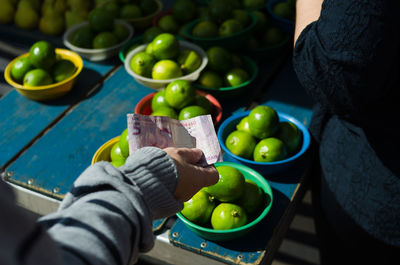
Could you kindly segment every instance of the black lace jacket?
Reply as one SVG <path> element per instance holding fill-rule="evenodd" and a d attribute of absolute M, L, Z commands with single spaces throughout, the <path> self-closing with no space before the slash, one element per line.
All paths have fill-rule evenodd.
<path fill-rule="evenodd" d="M 370 234 L 390 244 L 400 246 L 400 132 L 398 128 L 400 121 L 400 15 L 400 1 L 394 0 L 324 0 L 320 18 L 306 27 L 301 34 L 294 49 L 293 60 L 294 68 L 301 83 L 316 102 L 313 119 L 310 125 L 310 131 L 319 144 L 319 154 L 324 177 L 330 189 L 335 195 L 337 200 L 347 213 Z"/>

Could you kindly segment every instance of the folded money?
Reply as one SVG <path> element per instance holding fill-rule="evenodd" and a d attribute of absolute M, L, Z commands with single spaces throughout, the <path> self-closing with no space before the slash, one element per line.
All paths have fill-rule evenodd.
<path fill-rule="evenodd" d="M 204 158 L 198 164 L 205 166 L 213 164 L 222 160 L 222 155 L 220 147 L 213 123 L 211 115 L 204 115 L 181 121 L 162 116 L 156 116 L 136 114 L 127 114 L 127 119 L 129 139 L 129 151 L 131 154 L 140 148 L 147 146 L 154 146 L 163 149 L 167 147 L 178 147 L 197 148 L 203 150 Z"/>

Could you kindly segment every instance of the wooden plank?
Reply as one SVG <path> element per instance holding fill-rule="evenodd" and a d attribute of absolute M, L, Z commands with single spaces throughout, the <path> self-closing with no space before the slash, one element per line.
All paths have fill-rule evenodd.
<path fill-rule="evenodd" d="M 91 162 L 92 157 L 98 148 L 106 141 L 120 134 L 126 126 L 126 113 L 132 113 L 137 102 L 146 95 L 154 91 L 139 84 L 126 72 L 124 68 L 120 67 L 103 85 L 88 98 L 73 109 L 50 130 L 39 139 L 14 162 L 7 168 L 7 172 L 14 172 L 8 180 L 60 199 L 72 187 L 72 183 Z"/>

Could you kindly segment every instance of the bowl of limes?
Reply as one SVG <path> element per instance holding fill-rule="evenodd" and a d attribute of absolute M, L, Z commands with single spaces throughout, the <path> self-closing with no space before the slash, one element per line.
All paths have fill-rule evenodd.
<path fill-rule="evenodd" d="M 215 46 L 210 48 L 206 51 L 209 61 L 207 66 L 200 74 L 198 80 L 194 83 L 196 88 L 211 94 L 221 100 L 228 100 L 236 98 L 246 91 L 254 81 L 258 75 L 259 70 L 257 65 L 254 60 L 247 56 L 240 56 L 227 50 L 226 48 Z"/>
<path fill-rule="evenodd" d="M 76 53 L 66 49 L 54 48 L 52 44 L 46 41 L 38 41 L 31 46 L 29 52 L 21 55 L 12 60 L 7 66 L 4 72 L 5 80 L 12 86 L 22 95 L 32 100 L 45 101 L 59 98 L 67 94 L 72 88 L 78 76 L 81 72 L 83 68 L 83 62 L 81 57 Z"/>
<path fill-rule="evenodd" d="M 139 46 L 127 54 L 124 64 L 126 71 L 139 83 L 147 87 L 155 89 L 160 89 L 175 80 L 180 79 L 191 81 L 197 80 L 201 71 L 205 68 L 208 62 L 207 55 L 203 49 L 196 45 L 189 42 L 177 39 L 175 35 L 168 33 L 163 33 L 154 38 L 152 42 L 145 44 Z"/>
<path fill-rule="evenodd" d="M 150 27 L 151 27 L 154 17 L 158 15 L 162 11 L 163 7 L 162 1 L 158 0 L 140 0 L 138 5 L 130 3 L 124 4 L 121 9 L 126 9 L 120 11 L 120 14 L 124 13 L 125 15 L 119 18 L 129 23 L 137 30 L 142 31 Z"/>
<path fill-rule="evenodd" d="M 104 161 L 111 162 L 115 167 L 119 167 L 126 163 L 125 161 L 129 154 L 128 131 L 127 127 L 120 135 L 113 138 L 107 141 L 97 149 L 95 153 L 92 158 L 91 165 L 97 162 Z"/>
<path fill-rule="evenodd" d="M 277 26 L 286 31 L 287 32 L 292 34 L 294 32 L 296 7 L 295 8 L 296 1 L 294 0 L 269 0 L 267 3 L 267 10 L 270 15 L 274 20 Z"/>
<path fill-rule="evenodd" d="M 221 147 L 224 152 L 224 161 L 229 161 L 242 164 L 250 167 L 266 177 L 271 175 L 278 174 L 302 162 L 310 145 L 310 135 L 308 129 L 299 121 L 292 116 L 285 114 L 265 105 L 259 105 L 252 109 L 252 110 L 233 115 L 222 122 L 217 134 Z"/>
<path fill-rule="evenodd" d="M 257 226 L 268 214 L 271 208 L 273 201 L 273 196 L 271 188 L 267 180 L 260 174 L 247 166 L 236 163 L 228 162 L 216 162 L 215 166 L 219 174 L 219 180 L 216 184 L 202 189 L 192 197 L 189 201 L 185 202 L 183 210 L 177 214 L 178 218 L 192 231 L 201 237 L 213 241 L 230 241 L 241 237 L 247 234 Z"/>
<path fill-rule="evenodd" d="M 214 125 L 217 126 L 221 122 L 222 114 L 222 107 L 216 98 L 209 94 L 195 89 L 190 85 L 189 81 L 183 80 L 175 80 L 169 84 L 166 88 L 149 94 L 140 100 L 135 107 L 135 113 L 144 115 L 167 116 L 179 120 L 183 120 L 193 118 L 197 116 L 210 114 L 212 117 Z M 185 94 L 185 98 L 181 97 L 178 101 L 178 94 L 182 95 Z"/>
<path fill-rule="evenodd" d="M 117 55 L 121 47 L 131 39 L 134 33 L 134 28 L 128 23 L 124 21 L 115 19 L 111 14 L 104 10 L 99 8 L 95 8 L 89 14 L 89 20 L 87 21 L 76 24 L 69 28 L 63 35 L 63 42 L 65 46 L 81 55 L 82 57 L 91 61 L 101 61 Z"/>

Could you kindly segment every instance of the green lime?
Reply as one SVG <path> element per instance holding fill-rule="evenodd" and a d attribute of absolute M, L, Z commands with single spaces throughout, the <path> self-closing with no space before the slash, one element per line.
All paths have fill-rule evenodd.
<path fill-rule="evenodd" d="M 231 17 L 233 9 L 233 7 L 230 0 L 211 0 L 209 3 L 209 9 L 210 17 L 215 21 L 218 23 L 222 22 Z"/>
<path fill-rule="evenodd" d="M 126 161 L 124 160 L 117 160 L 109 162 L 115 167 L 117 168 L 125 164 Z"/>
<path fill-rule="evenodd" d="M 301 133 L 297 126 L 294 123 L 290 122 L 280 122 L 278 125 L 278 129 L 276 134 L 275 137 L 283 141 L 285 144 L 287 151 L 288 154 L 290 155 L 295 153 L 299 146 L 301 141 Z"/>
<path fill-rule="evenodd" d="M 150 43 L 148 43 L 146 47 L 145 52 L 149 54 L 154 55 L 153 53 L 153 49 L 152 46 L 153 48 L 152 42 Z"/>
<path fill-rule="evenodd" d="M 224 73 L 231 69 L 232 65 L 232 59 L 231 54 L 229 51 L 222 47 L 217 46 L 213 46 L 207 50 L 208 61 L 208 65 L 209 69 L 220 73 Z"/>
<path fill-rule="evenodd" d="M 282 42 L 284 38 L 284 34 L 279 28 L 275 27 L 271 27 L 267 29 L 266 30 L 263 35 L 262 38 L 263 45 L 267 46 L 271 46 L 276 45 Z"/>
<path fill-rule="evenodd" d="M 258 10 L 253 10 L 252 12 L 256 17 L 257 18 L 255 27 L 254 28 L 254 33 L 257 34 L 264 32 L 270 23 L 269 19 L 267 18 L 266 14 Z"/>
<path fill-rule="evenodd" d="M 152 78 L 158 80 L 163 80 L 177 78 L 182 76 L 182 71 L 180 67 L 175 61 L 171 60 L 160 60 L 153 66 L 152 73 Z"/>
<path fill-rule="evenodd" d="M 264 197 L 262 189 L 253 181 L 248 179 L 245 180 L 243 195 L 234 203 L 236 203 L 245 209 L 248 214 L 253 214 L 259 211 L 260 209 L 263 204 L 263 199 Z"/>
<path fill-rule="evenodd" d="M 202 95 L 196 94 L 195 99 L 195 105 L 201 106 L 202 107 L 206 110 L 208 114 L 211 114 L 213 110 L 213 105 L 206 97 Z"/>
<path fill-rule="evenodd" d="M 165 89 L 162 89 L 155 93 L 152 99 L 151 104 L 152 110 L 155 111 L 163 107 L 170 107 L 167 102 L 165 98 Z"/>
<path fill-rule="evenodd" d="M 117 37 L 111 32 L 104 31 L 106 32 L 102 32 L 96 35 L 93 40 L 93 48 L 95 49 L 99 49 L 108 48 L 118 44 L 119 41 Z"/>
<path fill-rule="evenodd" d="M 50 69 L 56 61 L 56 56 L 55 49 L 52 44 L 46 41 L 38 41 L 31 46 L 29 54 L 29 59 L 32 65 L 38 68 L 46 69 Z"/>
<path fill-rule="evenodd" d="M 113 17 L 114 18 L 118 18 L 119 16 L 120 11 L 120 7 L 117 1 L 107 1 L 103 3 L 105 4 L 100 5 L 102 6 L 100 7 L 110 13 Z"/>
<path fill-rule="evenodd" d="M 179 25 L 177 21 L 175 19 L 173 15 L 165 15 L 161 17 L 158 22 L 158 27 L 159 27 L 165 32 L 175 34 L 177 33 L 179 29 Z"/>
<path fill-rule="evenodd" d="M 138 5 L 132 4 L 126 4 L 122 6 L 120 10 L 120 18 L 125 19 L 134 19 L 142 17 L 142 12 Z"/>
<path fill-rule="evenodd" d="M 68 78 L 74 74 L 77 69 L 75 65 L 70 61 L 65 59 L 61 59 L 63 60 L 58 60 L 54 65 L 52 69 L 52 74 L 54 82 L 60 82 Z"/>
<path fill-rule="evenodd" d="M 159 27 L 154 26 L 145 30 L 143 34 L 143 43 L 149 43 L 153 41 L 155 37 L 156 37 L 162 33 L 163 33 L 163 30 Z"/>
<path fill-rule="evenodd" d="M 113 13 L 108 12 L 108 11 L 101 8 L 95 8 L 90 11 L 88 15 L 88 20 L 90 28 L 94 31 L 99 33 L 101 32 L 108 31 L 112 31 L 114 27 L 114 18 L 112 14 Z"/>
<path fill-rule="evenodd" d="M 231 35 L 241 31 L 243 28 L 242 24 L 237 20 L 235 19 L 228 19 L 221 24 L 219 28 L 219 36 L 223 37 Z"/>
<path fill-rule="evenodd" d="M 195 223 L 199 225 L 205 225 L 210 221 L 211 215 L 216 205 L 214 198 L 203 189 L 198 192 L 188 201 L 184 203 L 184 207 L 181 213 L 183 215 L 190 221 Z"/>
<path fill-rule="evenodd" d="M 125 40 L 129 36 L 129 32 L 127 28 L 124 25 L 116 23 L 112 32 L 117 38 L 120 42 Z"/>
<path fill-rule="evenodd" d="M 179 79 L 181 80 L 175 80 L 168 84 L 166 88 L 165 89 L 165 98 L 168 104 L 172 107 L 176 109 L 181 109 L 191 104 L 194 100 L 196 95 L 195 90 L 191 82 L 185 80 Z"/>
<path fill-rule="evenodd" d="M 119 142 L 116 142 L 112 147 L 110 153 L 111 162 L 112 161 L 118 161 L 120 160 L 125 161 L 126 158 L 123 155 L 120 147 Z"/>
<path fill-rule="evenodd" d="M 119 145 L 121 152 L 122 156 L 125 158 L 127 158 L 129 155 L 129 139 L 128 130 L 127 128 L 121 133 L 119 141 Z"/>
<path fill-rule="evenodd" d="M 71 43 L 76 46 L 82 48 L 88 48 L 86 49 L 92 48 L 93 38 L 94 40 L 95 35 L 88 25 L 87 27 L 83 27 L 79 28 L 75 31 L 74 32 L 71 39 Z"/>
<path fill-rule="evenodd" d="M 206 71 L 202 71 L 199 77 L 198 82 L 201 85 L 207 88 L 217 89 L 222 87 L 223 85 L 223 79 L 214 71 L 208 70 L 204 70 Z"/>
<path fill-rule="evenodd" d="M 184 74 L 188 74 L 193 72 L 201 66 L 202 60 L 200 56 L 194 51 L 192 50 L 184 50 L 180 52 L 178 56 L 177 61 L 179 63 Z"/>
<path fill-rule="evenodd" d="M 233 201 L 237 199 L 243 194 L 244 188 L 245 179 L 242 173 L 237 169 L 231 166 L 218 166 L 216 168 L 219 174 L 219 179 L 217 183 L 213 185 L 206 187 L 205 190 L 216 199 L 222 202 L 228 202 Z"/>
<path fill-rule="evenodd" d="M 181 23 L 187 22 L 192 20 L 195 18 L 197 10 L 196 9 L 196 5 L 194 1 L 188 0 L 177 0 L 174 4 L 172 8 L 173 18 L 174 16 L 175 20 L 180 22 Z"/>
<path fill-rule="evenodd" d="M 211 224 L 214 230 L 225 230 L 237 228 L 242 226 L 247 223 L 247 215 L 245 210 L 241 206 L 231 203 L 220 203 L 214 210 L 211 217 Z"/>
<path fill-rule="evenodd" d="M 246 132 L 250 134 L 251 134 L 250 132 L 248 120 L 248 116 L 245 116 L 245 117 L 241 119 L 239 123 L 237 124 L 236 129 L 240 131 Z"/>
<path fill-rule="evenodd" d="M 151 115 L 154 116 L 166 116 L 177 120 L 178 118 L 178 116 L 176 112 L 173 108 L 169 107 L 161 107 L 157 109 L 158 110 L 152 112 Z"/>
<path fill-rule="evenodd" d="M 274 137 L 271 137 L 263 139 L 259 142 L 258 142 L 254 150 L 253 157 L 254 161 L 259 162 L 272 162 L 281 160 L 285 158 L 287 154 L 286 148 L 284 142 L 279 139 Z"/>
<path fill-rule="evenodd" d="M 191 33 L 194 37 L 203 38 L 210 38 L 217 37 L 219 33 L 218 32 L 218 27 L 216 23 L 212 21 L 204 20 L 206 21 L 201 21 L 194 26 Z"/>
<path fill-rule="evenodd" d="M 151 55 L 145 52 L 140 52 L 133 56 L 131 61 L 130 62 L 130 67 L 132 71 L 141 76 L 151 78 L 152 74 L 152 69 L 156 62 L 155 58 Z"/>
<path fill-rule="evenodd" d="M 250 16 L 245 10 L 241 9 L 236 9 L 232 11 L 232 18 L 236 20 L 241 24 L 243 28 L 247 27 L 250 23 L 251 22 L 251 18 Z"/>
<path fill-rule="evenodd" d="M 225 144 L 228 150 L 229 150 L 234 154 L 243 158 L 247 159 L 251 159 L 255 147 L 257 143 L 255 139 L 252 135 L 248 133 L 243 131 L 235 130 L 229 134 L 225 141 Z"/>
<path fill-rule="evenodd" d="M 249 79 L 249 75 L 244 69 L 240 68 L 234 68 L 228 71 L 225 75 L 225 84 L 228 86 L 233 87 L 241 85 Z"/>
<path fill-rule="evenodd" d="M 156 59 L 160 60 L 167 59 L 171 59 L 177 56 L 179 52 L 179 43 L 175 36 L 173 34 L 167 33 L 163 33 L 154 38 L 152 42 L 152 51 Z"/>
<path fill-rule="evenodd" d="M 14 81 L 19 82 L 17 83 L 22 83 L 24 77 L 27 72 L 33 69 L 34 69 L 34 67 L 31 63 L 29 57 L 22 57 L 24 58 L 17 59 L 13 65 L 12 66 L 10 74 Z"/>
<path fill-rule="evenodd" d="M 273 8 L 273 12 L 276 16 L 287 19 L 292 20 L 294 19 L 295 15 L 295 11 L 289 3 L 284 1 L 285 2 L 280 2 L 276 4 Z"/>
<path fill-rule="evenodd" d="M 258 105 L 249 113 L 248 117 L 249 127 L 251 134 L 255 137 L 259 139 L 263 139 L 274 135 L 278 127 L 279 119 L 277 112 L 272 108 L 268 106 L 262 105 Z"/>
<path fill-rule="evenodd" d="M 44 70 L 40 68 L 39 68 L 28 71 L 25 75 L 23 81 L 23 85 L 26 86 L 40 86 L 49 85 L 53 83 L 53 81 L 50 74 Z"/>
<path fill-rule="evenodd" d="M 179 113 L 178 118 L 180 120 L 184 120 L 192 118 L 203 115 L 205 115 L 209 114 L 206 109 L 200 106 L 196 105 L 185 106 Z"/>

